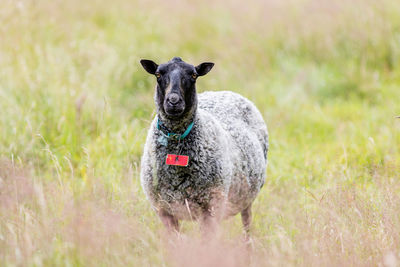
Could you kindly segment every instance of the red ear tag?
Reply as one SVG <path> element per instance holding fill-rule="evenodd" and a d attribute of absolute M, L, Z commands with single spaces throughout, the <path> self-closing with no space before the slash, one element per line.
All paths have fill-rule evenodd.
<path fill-rule="evenodd" d="M 168 165 L 183 166 L 188 166 L 189 156 L 182 155 L 168 154 L 167 155 L 166 160 L 166 164 Z"/>

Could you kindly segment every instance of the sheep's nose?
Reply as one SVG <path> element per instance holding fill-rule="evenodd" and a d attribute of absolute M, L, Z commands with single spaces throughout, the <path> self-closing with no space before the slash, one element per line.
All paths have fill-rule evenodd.
<path fill-rule="evenodd" d="M 173 93 L 171 94 L 170 94 L 168 98 L 168 102 L 169 102 L 174 105 L 178 103 L 180 98 L 179 97 L 177 94 Z"/>

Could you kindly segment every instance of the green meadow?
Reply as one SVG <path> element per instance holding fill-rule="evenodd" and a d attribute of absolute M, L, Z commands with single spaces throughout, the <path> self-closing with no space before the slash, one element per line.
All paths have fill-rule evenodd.
<path fill-rule="evenodd" d="M 352 1 L 304 0 L 195 1 L 93 0 L 83 1 L 3 0 L 0 11 L 0 266 L 398 266 L 400 262 L 400 117 L 400 59 L 400 0 L 356 0 Z M 195 223 L 184 222 L 180 241 L 172 242 L 164 234 L 163 226 L 151 208 L 140 186 L 140 159 L 148 128 L 155 115 L 154 94 L 155 78 L 145 72 L 138 61 L 144 58 L 163 63 L 175 56 L 193 64 L 209 61 L 216 63 L 213 70 L 197 82 L 198 93 L 209 90 L 229 90 L 240 93 L 254 102 L 261 112 L 269 128 L 270 144 L 267 180 L 253 206 L 253 248 L 250 252 L 243 247 L 240 215 L 224 221 L 219 240 L 204 245 Z"/>

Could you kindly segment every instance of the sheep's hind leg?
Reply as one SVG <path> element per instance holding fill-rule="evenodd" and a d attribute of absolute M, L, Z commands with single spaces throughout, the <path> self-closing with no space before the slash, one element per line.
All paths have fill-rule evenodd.
<path fill-rule="evenodd" d="M 252 219 L 252 215 L 251 208 L 252 204 L 251 203 L 248 207 L 241 211 L 241 217 L 244 229 L 245 236 L 246 242 L 250 242 L 250 227 Z"/>
<path fill-rule="evenodd" d="M 168 231 L 169 232 L 174 232 L 179 233 L 179 221 L 172 215 L 163 210 L 161 210 L 158 214 L 162 222 Z"/>

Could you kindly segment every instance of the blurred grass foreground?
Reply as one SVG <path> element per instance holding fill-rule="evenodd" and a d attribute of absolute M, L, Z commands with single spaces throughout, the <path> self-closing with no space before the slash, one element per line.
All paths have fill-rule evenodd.
<path fill-rule="evenodd" d="M 86 1 L 2 0 L 0 11 L 0 266 L 344 266 L 399 266 L 400 259 L 400 119 L 395 119 L 400 113 L 400 0 L 331 1 L 325 0 L 171 1 L 118 0 L 114 1 L 90 0 Z M 138 62 L 142 57 L 164 62 L 178 55 L 193 64 L 211 60 L 217 64 L 209 75 L 199 80 L 197 90 L 231 90 L 242 94 L 254 101 L 269 126 L 270 148 L 267 181 L 255 203 L 253 229 L 254 247 L 249 264 L 240 243 L 241 231 L 240 218 L 236 217 L 224 222 L 222 237 L 218 244 L 201 245 L 197 238 L 196 224 L 184 222 L 182 242 L 171 249 L 162 234 L 162 227 L 142 193 L 139 180 L 140 158 L 149 123 L 155 114 L 153 101 L 154 79 L 144 72 Z"/>

